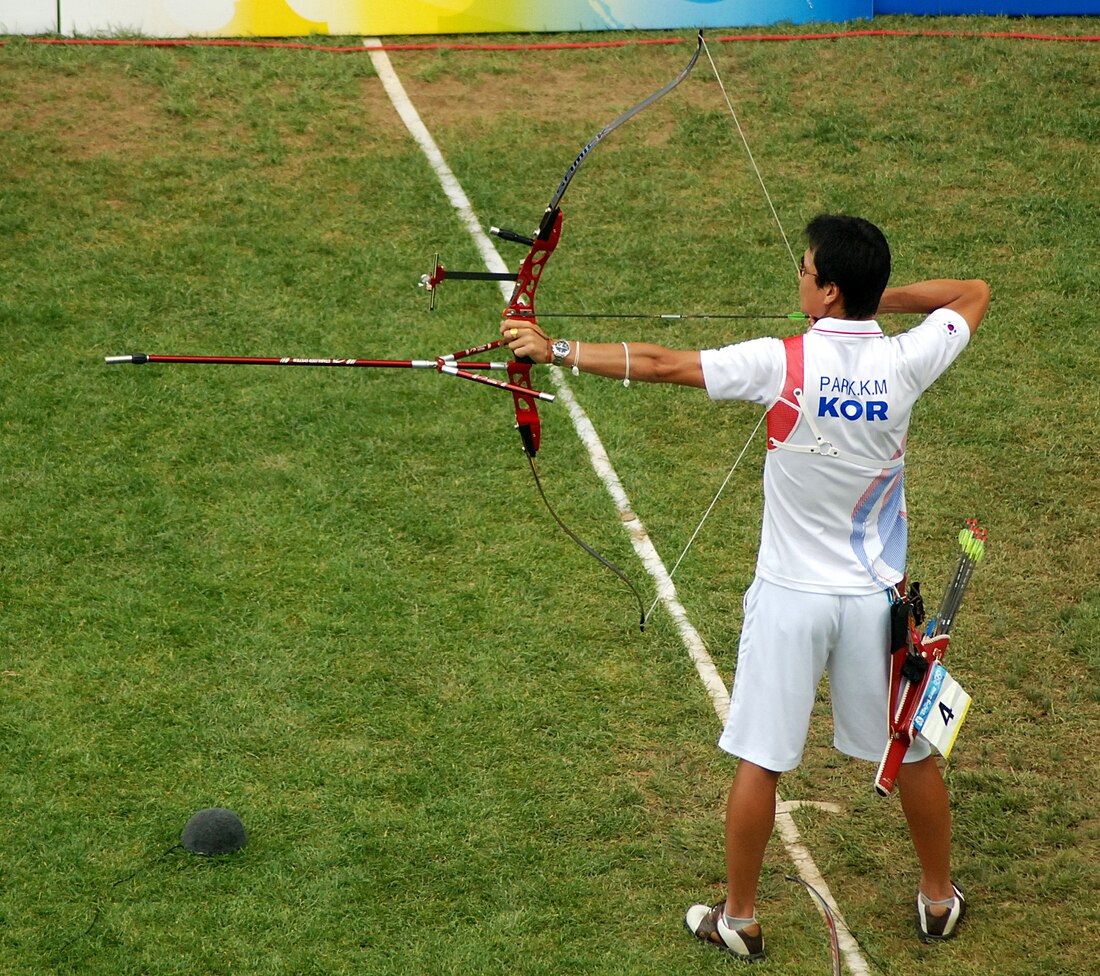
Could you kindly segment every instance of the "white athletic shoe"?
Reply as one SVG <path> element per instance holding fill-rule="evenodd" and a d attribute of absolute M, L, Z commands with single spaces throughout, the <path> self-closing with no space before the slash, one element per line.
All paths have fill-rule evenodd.
<path fill-rule="evenodd" d="M 924 902 L 919 891 L 916 900 L 918 927 L 918 936 L 922 942 L 929 943 L 946 941 L 956 937 L 957 928 L 966 913 L 967 905 L 962 892 L 956 887 L 952 886 L 954 891 L 954 899 L 948 911 L 942 915 L 933 915 Z"/>
<path fill-rule="evenodd" d="M 761 961 L 765 958 L 764 943 L 762 932 L 756 935 L 747 935 L 744 929 L 734 930 L 726 924 L 724 915 L 725 901 L 723 900 L 712 906 L 701 904 L 693 905 L 687 912 L 685 918 L 685 926 L 696 938 L 714 945 L 737 958 L 747 962 Z"/>

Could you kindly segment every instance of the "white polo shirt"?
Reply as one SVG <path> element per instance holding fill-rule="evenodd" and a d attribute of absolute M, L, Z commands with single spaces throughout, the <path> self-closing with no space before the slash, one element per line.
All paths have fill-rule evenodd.
<path fill-rule="evenodd" d="M 899 583 L 904 574 L 907 540 L 903 455 L 911 411 L 919 395 L 933 383 L 965 348 L 971 334 L 961 314 L 941 308 L 905 334 L 887 338 L 876 322 L 820 318 L 804 335 L 803 413 L 785 443 L 807 447 L 816 443 L 814 428 L 839 451 L 839 457 L 770 448 L 764 466 L 764 510 L 756 575 L 780 586 L 804 591 L 838 594 L 870 594 Z M 741 399 L 772 407 L 783 393 L 787 362 L 782 340 L 766 337 L 700 353 L 707 393 L 714 400 Z"/>

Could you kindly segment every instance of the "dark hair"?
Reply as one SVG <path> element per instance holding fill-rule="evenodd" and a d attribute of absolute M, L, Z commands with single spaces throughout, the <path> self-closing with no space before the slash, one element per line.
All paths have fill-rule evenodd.
<path fill-rule="evenodd" d="M 889 245 L 882 231 L 871 222 L 859 217 L 822 214 L 810 221 L 806 228 L 807 243 L 813 254 L 818 282 L 836 284 L 843 296 L 845 312 L 851 319 L 873 318 L 890 275 L 891 259 Z"/>

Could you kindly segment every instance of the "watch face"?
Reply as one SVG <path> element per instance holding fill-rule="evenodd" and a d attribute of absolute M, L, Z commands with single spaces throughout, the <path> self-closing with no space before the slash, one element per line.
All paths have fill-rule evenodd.
<path fill-rule="evenodd" d="M 555 360 L 559 361 L 565 358 L 569 353 L 571 348 L 568 341 L 559 339 L 552 344 L 552 350 Z"/>

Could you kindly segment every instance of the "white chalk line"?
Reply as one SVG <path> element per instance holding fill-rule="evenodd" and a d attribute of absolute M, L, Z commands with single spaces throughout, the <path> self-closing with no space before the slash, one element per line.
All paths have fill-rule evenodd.
<path fill-rule="evenodd" d="M 637 555 L 656 584 L 659 600 L 674 622 L 722 724 L 726 721 L 730 695 L 703 642 L 679 600 L 672 579 L 633 506 L 588 415 L 579 404 L 561 369 L 551 367 L 549 371 L 559 399 L 566 407 L 593 466 L 615 504 Z M 447 197 L 470 234 L 489 272 L 509 272 L 509 268 L 484 230 L 460 184 L 408 96 L 378 38 L 364 38 L 371 61 L 397 113 L 428 160 Z M 837 936 L 850 972 L 858 976 L 871 975 L 826 882 L 801 839 L 791 811 L 807 805 L 839 813 L 836 805 L 806 801 L 781 801 L 777 803 L 776 826 L 790 858 L 802 877 L 820 893 L 839 923 Z M 499 282 L 504 301 L 511 299 L 511 283 Z"/>

